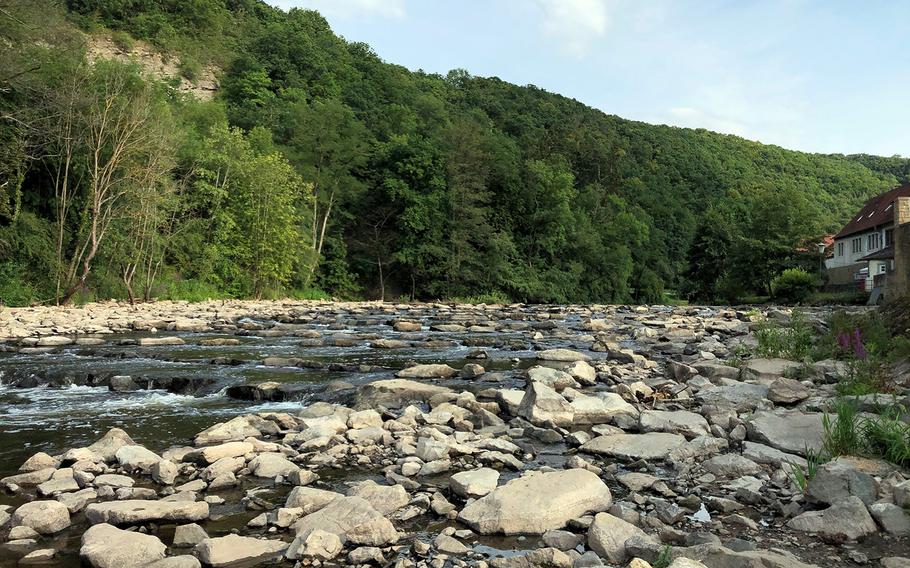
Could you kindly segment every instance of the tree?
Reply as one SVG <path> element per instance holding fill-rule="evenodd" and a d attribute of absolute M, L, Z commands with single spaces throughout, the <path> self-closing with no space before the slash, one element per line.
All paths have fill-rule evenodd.
<path fill-rule="evenodd" d="M 309 189 L 283 156 L 271 147 L 271 133 L 255 128 L 248 138 L 241 130 L 220 125 L 214 128 L 203 149 L 194 190 L 197 201 L 210 214 L 208 256 L 221 285 L 240 295 L 249 294 L 261 297 L 265 292 L 283 287 L 290 281 L 301 249 L 309 245 L 301 228 L 298 206 L 308 207 L 312 197 Z"/>
<path fill-rule="evenodd" d="M 170 172 L 170 162 L 163 158 L 169 153 L 167 109 L 156 87 L 142 79 L 136 67 L 115 62 L 100 61 L 91 66 L 81 65 L 71 70 L 72 75 L 59 86 L 49 85 L 50 91 L 42 118 L 42 128 L 46 135 L 44 142 L 45 158 L 53 177 L 57 226 L 57 256 L 62 271 L 58 274 L 57 302 L 67 303 L 85 285 L 112 225 L 123 213 L 131 198 L 158 185 Z"/>
<path fill-rule="evenodd" d="M 369 133 L 356 119 L 351 110 L 338 101 L 330 100 L 309 104 L 299 101 L 291 105 L 291 110 L 288 114 L 289 121 L 280 137 L 288 149 L 291 160 L 303 178 L 312 184 L 313 199 L 311 203 L 311 244 L 314 255 L 306 285 L 312 280 L 324 248 L 326 233 L 336 208 L 347 206 L 362 189 L 362 184 L 356 175 L 357 170 L 367 162 L 369 143 Z"/>

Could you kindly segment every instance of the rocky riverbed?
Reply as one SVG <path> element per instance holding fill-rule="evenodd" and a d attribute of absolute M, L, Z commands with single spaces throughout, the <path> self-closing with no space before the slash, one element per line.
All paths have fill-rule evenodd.
<path fill-rule="evenodd" d="M 805 367 L 789 361 L 743 357 L 753 343 L 756 316 L 786 322 L 788 310 L 755 311 L 705 307 L 536 306 L 283 302 L 211 302 L 207 303 L 97 304 L 79 308 L 4 309 L 0 314 L 0 481 L 0 566 L 172 567 L 286 565 L 560 567 L 619 566 L 796 568 L 810 566 L 910 566 L 910 475 L 885 462 L 845 456 L 822 465 L 804 492 L 794 474 L 822 444 L 824 411 L 830 410 L 842 365 L 827 360 Z M 824 310 L 807 313 L 812 325 L 823 325 Z"/>

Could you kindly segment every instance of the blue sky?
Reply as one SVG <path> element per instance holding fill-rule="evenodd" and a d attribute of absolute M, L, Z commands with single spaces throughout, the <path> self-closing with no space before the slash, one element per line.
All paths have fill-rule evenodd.
<path fill-rule="evenodd" d="M 460 67 L 475 75 L 498 77 L 517 84 L 531 84 L 572 97 L 611 114 L 652 123 L 705 128 L 804 151 L 910 155 L 910 2 L 874 0 L 526 0 L 268 0 L 282 8 L 305 7 L 320 10 L 337 33 L 352 41 L 367 42 L 386 61 L 439 74 Z"/>

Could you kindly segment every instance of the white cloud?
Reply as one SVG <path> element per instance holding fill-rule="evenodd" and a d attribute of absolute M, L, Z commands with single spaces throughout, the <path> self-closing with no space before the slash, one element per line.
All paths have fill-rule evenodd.
<path fill-rule="evenodd" d="M 559 44 L 559 48 L 564 52 L 575 57 L 582 58 L 589 52 L 591 45 L 597 38 L 605 36 L 609 23 L 607 0 L 536 0 L 543 12 L 544 20 L 542 24 L 542 28 L 545 34 L 555 39 Z"/>
<path fill-rule="evenodd" d="M 317 10 L 324 15 L 345 18 L 356 18 L 374 16 L 399 19 L 404 18 L 406 14 L 404 0 L 269 0 L 273 4 L 283 9 L 298 8 L 305 8 Z"/>

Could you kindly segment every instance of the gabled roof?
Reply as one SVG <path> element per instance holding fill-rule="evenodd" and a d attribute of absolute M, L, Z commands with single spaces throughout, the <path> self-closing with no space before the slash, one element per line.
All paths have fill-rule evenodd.
<path fill-rule="evenodd" d="M 867 201 L 860 210 L 834 238 L 838 239 L 872 229 L 877 226 L 887 224 L 893 221 L 894 212 L 893 205 L 897 197 L 910 197 L 910 184 L 906 184 L 876 196 Z"/>

